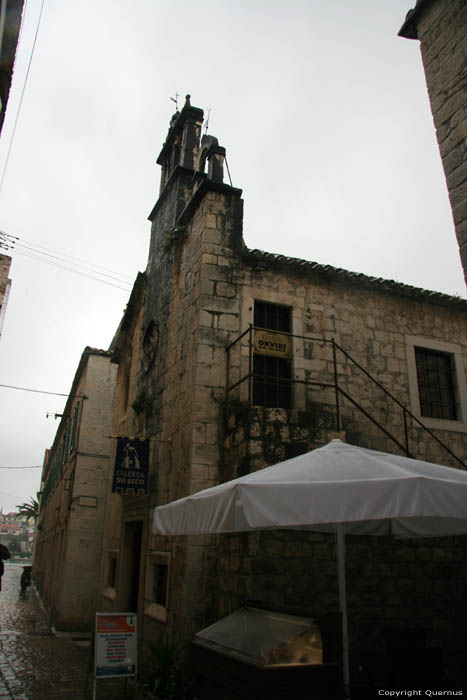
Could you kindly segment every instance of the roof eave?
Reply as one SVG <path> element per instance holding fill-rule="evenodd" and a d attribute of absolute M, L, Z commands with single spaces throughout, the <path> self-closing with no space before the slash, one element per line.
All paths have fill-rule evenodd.
<path fill-rule="evenodd" d="M 417 0 L 416 7 L 408 11 L 404 22 L 398 33 L 399 36 L 410 39 L 419 39 L 417 25 L 417 21 L 421 13 L 426 7 L 430 0 Z"/>

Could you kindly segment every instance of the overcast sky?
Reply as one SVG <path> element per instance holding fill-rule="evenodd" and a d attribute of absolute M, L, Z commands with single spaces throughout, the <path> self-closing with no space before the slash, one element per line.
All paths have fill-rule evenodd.
<path fill-rule="evenodd" d="M 45 0 L 40 27 L 0 198 L 0 229 L 32 246 L 42 246 L 128 276 L 126 289 L 109 286 L 12 252 L 12 288 L 0 345 L 0 383 L 55 392 L 68 392 L 85 345 L 107 349 L 127 302 L 132 279 L 146 266 L 150 228 L 147 217 L 156 201 L 160 174 L 156 161 L 175 107 L 169 96 L 192 94 L 192 105 L 210 110 L 209 130 L 225 148 L 234 186 L 242 188 L 245 202 L 244 234 L 246 245 L 465 297 L 465 289 L 446 188 L 427 95 L 418 42 L 396 37 L 413 0 L 226 0 L 132 0 Z M 65 398 L 0 388 L 0 467 L 42 465 L 44 450 L 51 444 L 59 422 L 45 414 L 63 411 Z M 4 170 L 42 0 L 29 0 L 5 125 L 0 140 L 0 175 Z M 40 484 L 40 469 L 1 469 L 0 502 L 6 512 L 35 494 Z"/>

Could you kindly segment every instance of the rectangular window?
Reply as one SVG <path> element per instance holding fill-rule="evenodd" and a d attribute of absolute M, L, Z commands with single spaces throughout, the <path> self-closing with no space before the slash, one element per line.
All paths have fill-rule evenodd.
<path fill-rule="evenodd" d="M 289 357 L 281 357 L 274 354 L 261 353 L 255 352 L 253 356 L 253 403 L 264 407 L 291 408 L 291 361 Z M 285 334 L 291 334 L 291 311 L 288 307 L 261 301 L 255 301 L 254 308 L 254 328 L 259 328 Z"/>
<path fill-rule="evenodd" d="M 69 447 L 70 435 L 70 420 L 67 420 L 66 425 L 64 440 L 64 462 L 67 460 Z"/>
<path fill-rule="evenodd" d="M 117 570 L 117 556 L 113 555 L 109 555 L 108 568 L 108 573 L 107 586 L 114 589 L 116 588 Z"/>
<path fill-rule="evenodd" d="M 145 614 L 153 618 L 163 622 L 167 622 L 167 614 L 169 598 L 170 554 L 165 552 L 153 552 L 148 555 L 148 562 L 146 570 L 145 599 Z"/>
<path fill-rule="evenodd" d="M 456 397 L 456 387 L 453 357 L 450 353 L 440 352 L 436 350 L 420 347 L 415 347 L 415 356 L 421 417 L 435 418 L 454 421 L 458 419 L 458 409 Z"/>
<path fill-rule="evenodd" d="M 106 557 L 104 577 L 105 587 L 102 593 L 104 597 L 115 602 L 117 595 L 117 576 L 118 564 L 119 550 L 113 549 L 111 550 L 107 550 Z"/>
<path fill-rule="evenodd" d="M 76 438 L 77 426 L 79 411 L 80 402 L 78 401 L 75 406 L 72 424 L 71 434 L 70 441 L 70 446 L 69 448 L 71 454 L 75 446 Z"/>
<path fill-rule="evenodd" d="M 168 570 L 168 565 L 157 563 L 153 565 L 154 569 L 153 574 L 153 599 L 155 603 L 163 607 L 166 607 L 167 601 L 167 592 Z"/>

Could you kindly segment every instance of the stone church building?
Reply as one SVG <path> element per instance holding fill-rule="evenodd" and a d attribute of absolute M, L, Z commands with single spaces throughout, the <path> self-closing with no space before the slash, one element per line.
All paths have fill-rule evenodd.
<path fill-rule="evenodd" d="M 203 112 L 186 100 L 184 108 L 175 114 L 157 161 L 161 168 L 160 194 L 151 212 L 151 240 L 147 271 L 139 274 L 111 349 L 117 373 L 113 420 L 111 463 L 115 457 L 119 437 L 147 441 L 149 456 L 147 488 L 111 492 L 113 476 L 109 476 L 102 555 L 101 611 L 137 611 L 140 638 L 156 640 L 167 634 L 184 640 L 250 601 L 265 609 L 319 618 L 338 610 L 335 546 L 332 536 L 299 532 L 249 533 L 245 535 L 170 537 L 153 536 L 151 526 L 154 507 L 321 446 L 337 435 L 353 444 L 464 468 L 467 463 L 467 301 L 320 264 L 249 249 L 244 241 L 242 191 L 224 182 L 225 150 L 213 136 L 201 136 Z M 348 551 L 348 592 L 354 678 L 363 653 L 382 648 L 385 627 L 422 629 L 430 644 L 444 649 L 444 663 L 452 678 L 466 681 L 462 649 L 467 646 L 467 541 L 462 538 L 398 543 L 380 538 L 355 537 Z"/>

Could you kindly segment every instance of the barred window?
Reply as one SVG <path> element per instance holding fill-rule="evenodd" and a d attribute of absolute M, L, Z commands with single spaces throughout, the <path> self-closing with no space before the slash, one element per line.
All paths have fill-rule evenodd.
<path fill-rule="evenodd" d="M 415 347 L 415 356 L 421 415 L 425 417 L 458 421 L 459 414 L 457 402 L 457 398 L 454 363 L 452 354 L 421 347 Z"/>
<path fill-rule="evenodd" d="M 264 354 L 254 353 L 253 358 L 253 403 L 264 407 L 283 408 L 289 409 L 291 405 L 291 359 Z M 291 315 L 289 307 L 262 301 L 255 301 L 254 308 L 254 327 L 288 334 L 291 332 Z"/>

